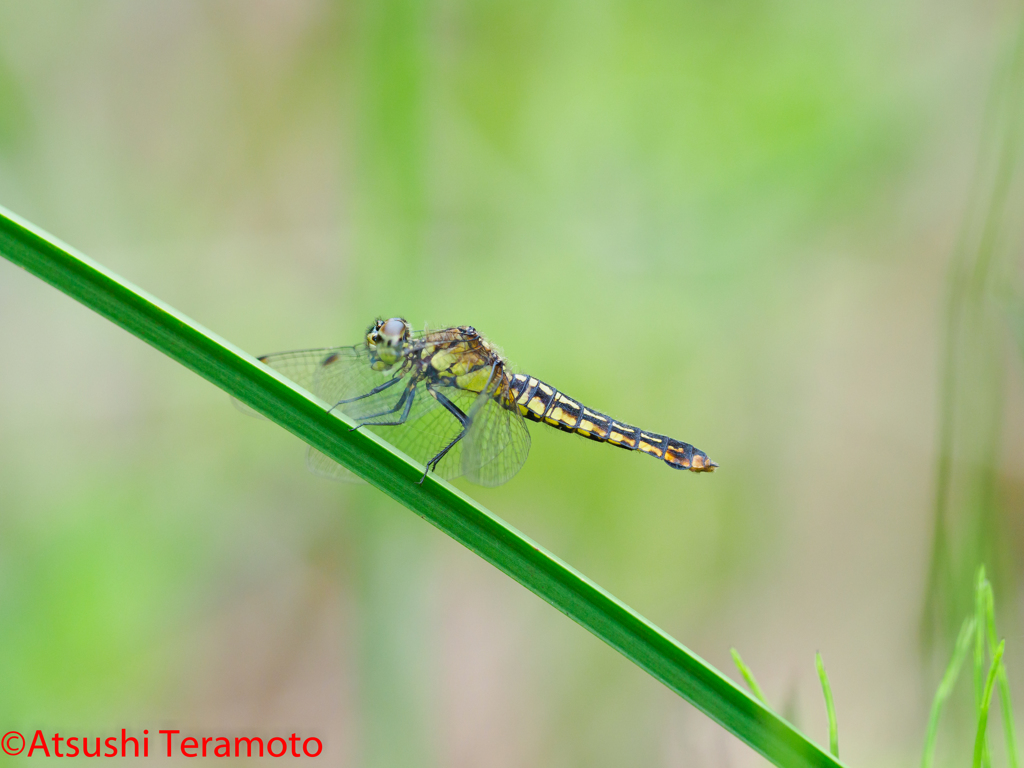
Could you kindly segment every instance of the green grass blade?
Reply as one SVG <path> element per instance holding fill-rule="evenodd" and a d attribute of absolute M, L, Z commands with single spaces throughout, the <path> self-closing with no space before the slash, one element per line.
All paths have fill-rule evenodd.
<path fill-rule="evenodd" d="M 351 422 L 325 409 L 324 404 L 233 346 L 23 220 L 0 207 L 0 254 L 127 330 L 333 458 L 519 582 L 632 661 L 781 768 L 841 765 L 725 676 L 641 616 L 450 485 L 431 476 L 417 485 L 424 469 L 367 430 L 350 431 Z"/>
<path fill-rule="evenodd" d="M 985 599 L 985 586 L 987 582 L 984 566 L 980 566 L 976 577 L 975 600 L 975 626 L 974 663 L 973 669 L 974 677 L 974 691 L 976 708 L 980 708 L 984 690 L 985 674 L 984 666 L 985 660 L 985 632 L 986 622 Z"/>
<path fill-rule="evenodd" d="M 985 574 L 985 569 L 982 564 L 977 571 L 975 594 L 975 633 L 974 656 L 974 681 L 976 709 L 981 710 L 985 692 L 986 673 L 984 668 L 986 647 L 986 588 L 989 584 Z M 987 738 L 983 733 L 980 737 L 982 741 L 981 764 L 984 768 L 990 768 L 990 758 L 987 746 Z"/>
<path fill-rule="evenodd" d="M 1018 768 L 1018 759 L 1009 684 L 1005 664 L 1000 662 L 997 673 L 997 682 L 999 687 L 1000 705 L 1008 759 L 1010 768 Z M 985 605 L 989 651 L 994 658 L 996 650 L 995 639 L 997 637 L 994 616 L 994 594 L 990 583 L 986 581 L 985 588 Z"/>
<path fill-rule="evenodd" d="M 985 684 L 981 701 L 979 708 L 978 725 L 974 749 L 973 768 L 980 768 L 986 751 L 985 746 L 988 715 L 994 685 L 998 670 L 1001 664 L 1005 646 L 1005 641 L 1001 641 L 992 660 Z"/>
<path fill-rule="evenodd" d="M 830 751 L 837 759 L 839 755 L 838 740 L 838 729 L 833 697 L 827 673 L 820 652 L 817 652 L 815 659 L 817 670 L 823 691 L 826 706 L 829 728 L 829 737 Z"/>
<path fill-rule="evenodd" d="M 927 728 L 925 745 L 921 764 L 922 768 L 931 768 L 937 737 L 939 719 L 943 705 L 951 693 L 956 683 L 963 663 L 966 658 L 974 636 L 974 618 L 967 618 L 962 625 L 954 647 L 953 654 L 934 696 Z"/>
<path fill-rule="evenodd" d="M 751 670 L 743 661 L 738 651 L 732 647 L 731 654 L 735 664 L 753 694 L 759 700 L 767 707 L 767 701 L 754 676 Z"/>

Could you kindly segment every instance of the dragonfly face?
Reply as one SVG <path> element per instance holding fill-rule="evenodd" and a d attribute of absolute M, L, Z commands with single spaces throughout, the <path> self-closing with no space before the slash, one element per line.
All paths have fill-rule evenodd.
<path fill-rule="evenodd" d="M 366 343 L 371 356 L 371 365 L 375 371 L 387 371 L 403 358 L 405 346 L 411 336 L 411 326 L 402 318 L 392 318 L 387 320 L 377 319 L 367 332 Z"/>
<path fill-rule="evenodd" d="M 354 346 L 293 351 L 264 356 L 261 360 L 318 396 L 361 426 L 370 429 L 445 479 L 462 476 L 479 485 L 498 486 L 516 474 L 526 459 L 531 441 L 525 420 L 542 423 L 601 442 L 654 456 L 674 468 L 707 473 L 719 466 L 703 452 L 682 441 L 638 429 L 593 410 L 532 376 L 511 373 L 501 352 L 469 325 L 414 332 L 405 318 L 378 319 L 368 330 L 363 343 Z M 353 476 L 324 454 L 309 448 L 308 464 L 316 473 L 340 479 Z"/>

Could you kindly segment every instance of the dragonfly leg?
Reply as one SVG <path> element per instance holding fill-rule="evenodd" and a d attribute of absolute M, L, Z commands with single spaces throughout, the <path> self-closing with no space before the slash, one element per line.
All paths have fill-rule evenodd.
<path fill-rule="evenodd" d="M 402 379 L 396 375 L 395 377 L 363 394 L 356 397 L 340 400 L 333 405 L 330 410 L 333 410 L 341 405 L 357 401 L 376 394 L 390 387 Z M 388 413 L 393 411 L 383 412 Z M 383 415 L 382 413 L 376 416 Z"/>
<path fill-rule="evenodd" d="M 470 420 L 468 416 L 445 396 L 428 385 L 426 390 L 439 402 L 459 421 L 462 426 L 460 433 L 436 455 L 425 463 L 425 472 L 417 484 L 422 484 L 431 469 L 436 469 L 437 465 L 444 457 L 466 434 L 470 425 Z"/>
<path fill-rule="evenodd" d="M 412 382 L 405 390 L 393 408 L 382 412 L 365 417 L 353 430 L 363 426 L 397 426 L 403 424 L 408 419 L 415 396 L 415 382 Z M 400 417 L 394 421 L 370 421 L 370 420 L 393 413 L 401 409 L 403 409 Z"/>

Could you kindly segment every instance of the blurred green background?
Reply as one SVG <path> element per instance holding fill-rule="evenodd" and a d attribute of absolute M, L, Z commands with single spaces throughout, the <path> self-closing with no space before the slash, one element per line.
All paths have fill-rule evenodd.
<path fill-rule="evenodd" d="M 508 486 L 466 491 L 730 674 L 729 647 L 738 646 L 771 700 L 820 743 L 827 733 L 812 654 L 821 650 L 833 682 L 844 758 L 852 765 L 905 765 L 918 759 L 936 668 L 925 647 L 948 651 L 948 627 L 981 551 L 995 573 L 1012 683 L 1022 682 L 1024 642 L 1015 600 L 1024 503 L 1024 407 L 1020 358 L 1002 311 L 993 311 L 983 367 L 948 353 L 948 298 L 960 279 L 950 264 L 974 258 L 968 212 L 986 209 L 984 158 L 991 87 L 1013 43 L 1018 7 L 1004 2 L 574 2 L 567 0 L 203 2 L 0 0 L 0 202 L 253 354 L 358 341 L 374 316 L 404 315 L 415 325 L 472 324 L 501 346 L 515 366 L 618 418 L 695 443 L 722 465 L 709 477 L 672 472 L 658 463 L 534 425 L 531 460 Z M 242 417 L 220 391 L 32 277 L 0 261 L 0 727 L 99 734 L 171 725 L 203 735 L 283 730 L 321 736 L 327 764 L 351 766 L 744 766 L 764 761 L 576 625 L 379 493 L 309 476 L 298 441 L 270 424 Z M 1015 296 L 1020 215 L 997 222 L 999 274 L 976 296 Z M 965 450 L 951 458 L 948 542 L 934 548 L 943 424 Z M 968 759 L 970 740 L 947 739 L 944 759 Z M 974 376 L 970 389 L 950 379 L 944 359 Z"/>

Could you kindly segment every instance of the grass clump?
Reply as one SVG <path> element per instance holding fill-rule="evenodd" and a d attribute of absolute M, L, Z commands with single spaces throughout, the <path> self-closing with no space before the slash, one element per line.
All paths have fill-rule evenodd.
<path fill-rule="evenodd" d="M 975 581 L 974 615 L 964 618 L 950 658 L 932 701 L 920 768 L 933 768 L 941 713 L 955 687 L 964 663 L 972 649 L 975 709 L 977 725 L 974 740 L 972 768 L 991 768 L 991 759 L 987 743 L 987 727 L 994 692 L 998 690 L 1008 768 L 1018 768 L 1018 758 L 1008 677 L 1004 662 L 1005 640 L 997 640 L 993 588 L 981 566 Z M 832 689 L 820 652 L 815 654 L 815 664 L 823 692 L 828 722 L 830 753 L 838 759 L 838 727 Z M 752 671 L 743 661 L 738 651 L 734 647 L 731 652 L 734 663 L 754 696 L 766 706 L 770 706 Z"/>
<path fill-rule="evenodd" d="M 977 721 L 972 764 L 974 768 L 988 768 L 991 764 L 991 756 L 987 741 L 987 725 L 994 691 L 998 683 L 1007 766 L 1017 768 L 1018 760 L 1009 685 L 1004 662 L 1005 640 L 997 640 L 992 586 L 982 566 L 978 571 L 975 583 L 974 615 L 964 619 L 951 656 L 933 700 L 921 763 L 922 768 L 932 768 L 938 734 L 938 724 L 942 710 L 953 690 L 973 640 L 973 666 L 974 696 Z"/>

